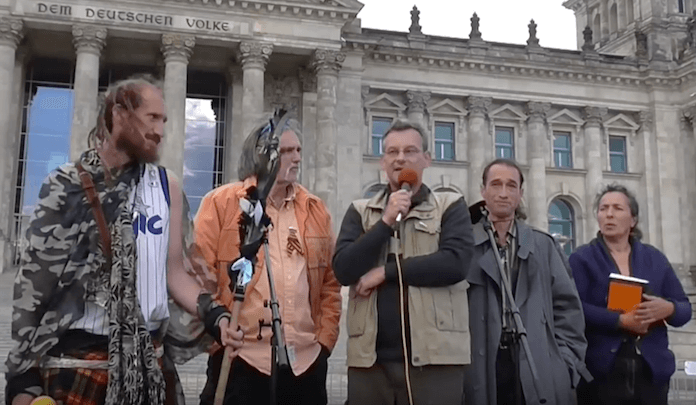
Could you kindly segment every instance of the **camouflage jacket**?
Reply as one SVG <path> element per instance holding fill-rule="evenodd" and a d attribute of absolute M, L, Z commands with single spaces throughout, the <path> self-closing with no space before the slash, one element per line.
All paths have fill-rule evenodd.
<path fill-rule="evenodd" d="M 75 165 L 71 163 L 62 166 L 52 172 L 42 185 L 37 204 L 26 233 L 27 247 L 22 256 L 21 266 L 15 279 L 12 336 L 16 343 L 6 361 L 8 383 L 14 377 L 38 366 L 40 360 L 59 340 L 70 324 L 83 316 L 85 298 L 111 282 L 110 297 L 132 297 L 133 293 L 120 280 L 132 279 L 133 264 L 136 259 L 131 219 L 127 205 L 128 195 L 136 184 L 140 171 L 138 164 L 112 174 L 113 180 L 106 180 L 103 166 L 96 151 L 90 149 L 81 156 L 80 161 L 85 170 L 91 174 L 112 234 L 113 265 L 110 272 L 102 270 L 105 262 L 97 225 L 90 205 L 87 200 Z M 204 333 L 203 326 L 197 317 L 188 314 L 170 298 L 170 317 L 164 342 L 167 356 L 177 363 L 181 363 L 209 348 L 213 339 Z M 188 206 L 184 197 L 184 241 L 187 269 L 195 275 L 200 283 L 206 287 L 216 285 L 199 261 L 191 256 L 192 239 Z M 110 319 L 110 341 L 126 333 L 150 339 L 136 329 L 143 319 L 129 319 L 137 326 L 130 331 L 124 324 L 114 333 L 113 323 L 120 320 Z M 142 348 L 152 347 L 151 342 L 142 342 Z M 139 307 L 132 317 L 142 317 Z M 128 364 L 121 364 L 121 373 L 128 373 L 122 368 Z M 113 274 L 119 274 L 120 279 L 116 280 Z M 114 377 L 110 371 L 110 380 Z"/>

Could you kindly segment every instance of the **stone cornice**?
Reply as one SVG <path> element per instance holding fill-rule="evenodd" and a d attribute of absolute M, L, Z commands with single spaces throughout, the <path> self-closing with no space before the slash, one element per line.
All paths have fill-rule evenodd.
<path fill-rule="evenodd" d="M 170 61 L 178 61 L 188 63 L 193 51 L 193 47 L 195 46 L 195 36 L 174 34 L 162 34 L 162 43 L 161 48 L 166 64 Z"/>
<path fill-rule="evenodd" d="M 92 53 L 99 56 L 106 43 L 107 33 L 107 29 L 100 26 L 81 24 L 77 24 L 72 26 L 73 42 L 76 51 L 79 53 L 83 52 Z"/>
<path fill-rule="evenodd" d="M 9 45 L 16 49 L 20 42 L 23 37 L 23 22 L 21 19 L 4 17 L 0 17 L 0 43 Z"/>
<path fill-rule="evenodd" d="M 326 21 L 332 21 L 344 23 L 354 19 L 357 15 L 361 8 L 351 8 L 339 5 L 337 1 L 330 1 L 311 3 L 294 3 L 284 2 L 280 4 L 277 2 L 269 0 L 264 1 L 250 0 L 186 0 L 186 4 L 189 7 L 198 4 L 204 7 L 211 7 L 219 9 L 223 9 L 227 12 L 232 11 L 264 15 L 289 17 L 295 19 L 299 18 Z M 183 3 L 185 0 L 161 0 L 163 3 Z"/>
<path fill-rule="evenodd" d="M 412 112 L 421 113 L 425 112 L 428 102 L 431 96 L 430 92 L 422 92 L 407 90 L 405 95 L 406 97 L 408 109 L 407 112 Z"/>
<path fill-rule="evenodd" d="M 311 68 L 318 74 L 338 74 L 346 57 L 345 53 L 339 51 L 320 49 L 316 49 L 312 57 Z"/>
<path fill-rule="evenodd" d="M 244 41 L 239 44 L 238 59 L 239 63 L 242 65 L 243 69 L 255 68 L 264 70 L 267 63 L 273 50 L 273 45 L 269 43 L 254 41 Z"/>

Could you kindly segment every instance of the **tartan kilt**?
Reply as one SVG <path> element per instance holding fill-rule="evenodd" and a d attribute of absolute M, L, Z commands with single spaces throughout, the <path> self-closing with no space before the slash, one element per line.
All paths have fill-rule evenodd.
<path fill-rule="evenodd" d="M 57 404 L 70 405 L 103 405 L 105 401 L 108 382 L 108 369 L 68 368 L 45 368 L 41 370 L 44 386 L 44 392 L 55 400 Z M 85 360 L 108 360 L 108 356 L 107 352 L 91 352 L 79 357 Z"/>
<path fill-rule="evenodd" d="M 44 393 L 54 399 L 58 405 L 105 405 L 108 382 L 108 369 L 72 368 L 41 368 Z M 166 385 L 166 404 L 183 404 L 183 393 L 174 364 L 165 356 L 158 359 L 158 363 L 164 374 Z M 73 357 L 88 360 L 101 360 L 108 361 L 108 354 L 105 350 L 79 353 L 66 353 Z"/>

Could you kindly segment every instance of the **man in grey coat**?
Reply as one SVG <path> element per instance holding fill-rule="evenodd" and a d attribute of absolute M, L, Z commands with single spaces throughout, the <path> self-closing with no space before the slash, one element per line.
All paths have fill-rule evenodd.
<path fill-rule="evenodd" d="M 496 245 L 492 247 L 481 219 L 473 225 L 475 250 L 468 276 L 472 362 L 465 374 L 465 397 L 467 403 L 482 405 L 538 404 L 543 397 L 548 405 L 568 405 L 574 403 L 574 388 L 584 370 L 584 358 L 587 343 L 584 334 L 584 320 L 581 303 L 564 259 L 552 237 L 546 233 L 530 227 L 515 217 L 522 195 L 523 175 L 514 160 L 498 159 L 485 166 L 481 191 L 496 238 Z M 498 249 L 503 263 L 503 274 L 508 280 L 526 330 L 531 354 L 537 369 L 539 393 L 535 387 L 526 354 L 519 341 L 508 300 L 504 293 L 500 272 L 492 248 Z"/>

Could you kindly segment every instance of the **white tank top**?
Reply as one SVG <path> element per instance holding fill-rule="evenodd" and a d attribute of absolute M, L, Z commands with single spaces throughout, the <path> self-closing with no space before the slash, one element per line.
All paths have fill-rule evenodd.
<path fill-rule="evenodd" d="M 169 316 L 167 282 L 167 264 L 170 220 L 169 213 L 169 183 L 163 184 L 159 168 L 151 164 L 147 164 L 137 187 L 130 193 L 129 200 L 133 215 L 133 228 L 136 238 L 137 260 L 137 273 L 136 284 L 139 302 L 148 330 L 155 332 Z M 85 312 L 82 318 L 71 325 L 70 329 L 82 329 L 93 334 L 108 335 L 108 317 L 103 300 L 95 301 L 87 300 L 85 304 Z"/>

